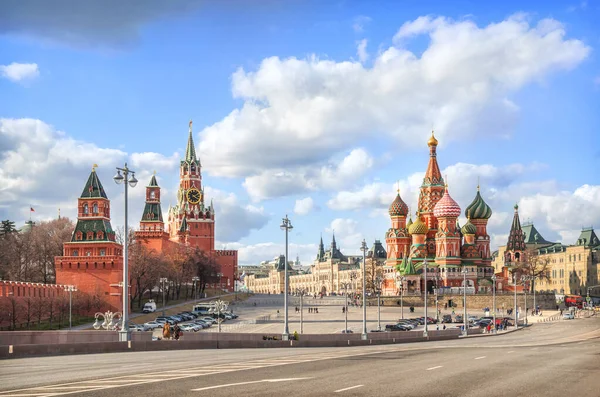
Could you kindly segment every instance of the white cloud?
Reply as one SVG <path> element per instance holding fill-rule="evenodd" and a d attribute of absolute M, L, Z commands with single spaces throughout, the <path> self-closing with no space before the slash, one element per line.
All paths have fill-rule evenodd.
<path fill-rule="evenodd" d="M 303 199 L 296 200 L 294 209 L 294 213 L 298 214 L 299 215 L 306 215 L 313 211 L 315 209 L 315 205 L 314 201 L 311 197 L 307 197 Z"/>
<path fill-rule="evenodd" d="M 585 184 L 572 191 L 563 190 L 552 194 L 537 193 L 526 196 L 519 200 L 519 213 L 524 218 L 529 218 L 536 224 L 536 228 L 541 229 L 538 225 L 542 225 L 561 236 L 563 244 L 574 244 L 581 227 L 600 226 L 600 185 L 591 185 Z M 550 239 L 542 233 L 545 238 Z"/>
<path fill-rule="evenodd" d="M 39 71 L 37 63 L 30 63 L 26 64 L 14 62 L 8 65 L 0 65 L 0 76 L 15 82 L 19 82 L 25 80 L 29 80 L 39 77 Z"/>
<path fill-rule="evenodd" d="M 232 75 L 232 91 L 234 98 L 242 99 L 243 105 L 201 132 L 199 150 L 203 159 L 211 165 L 209 173 L 220 176 L 247 178 L 244 183 L 250 195 L 257 199 L 302 192 L 319 186 L 312 176 L 324 165 L 340 154 L 362 145 L 376 133 L 378 139 L 395 141 L 393 146 L 409 149 L 427 135 L 433 121 L 443 146 L 452 141 L 481 137 L 482 131 L 489 136 L 502 137 L 510 136 L 519 114 L 518 106 L 508 98 L 527 84 L 540 81 L 558 70 L 568 70 L 578 65 L 588 56 L 590 49 L 580 40 L 566 39 L 564 27 L 558 21 L 546 19 L 532 26 L 521 15 L 481 27 L 469 20 L 455 21 L 445 18 L 424 17 L 403 25 L 399 32 L 403 42 L 416 34 L 429 32 L 429 45 L 420 56 L 400 47 L 384 48 L 368 67 L 359 62 L 326 60 L 312 56 L 306 59 L 272 57 L 264 59 L 256 70 L 248 71 L 241 68 Z"/>
<path fill-rule="evenodd" d="M 373 20 L 370 17 L 361 15 L 355 18 L 354 17 L 353 26 L 352 24 L 353 29 L 356 33 L 360 33 L 364 32 L 366 25 L 367 25 Z"/>
<path fill-rule="evenodd" d="M 131 165 L 139 171 L 143 170 L 151 173 L 155 170 L 168 171 L 178 170 L 180 158 L 179 153 L 175 153 L 169 157 L 167 157 L 161 153 L 151 152 L 144 152 L 142 153 L 133 153 L 131 156 Z"/>
<path fill-rule="evenodd" d="M 328 164 L 298 167 L 289 171 L 285 169 L 267 169 L 259 174 L 247 177 L 243 184 L 251 198 L 255 201 L 312 191 L 320 189 L 329 190 L 347 187 L 373 167 L 373 158 L 363 149 L 359 148 L 352 151 L 339 161 L 331 160 Z"/>
<path fill-rule="evenodd" d="M 368 40 L 366 39 L 361 39 L 357 44 L 357 55 L 361 63 L 365 63 L 368 59 L 369 55 L 367 51 L 367 46 Z"/>
<path fill-rule="evenodd" d="M 364 235 L 357 230 L 359 225 L 356 220 L 348 218 L 336 218 L 331 222 L 329 227 L 325 229 L 327 233 L 335 233 L 336 240 L 338 248 L 346 255 L 350 255 L 359 252 L 359 248 Z"/>
<path fill-rule="evenodd" d="M 285 255 L 285 243 L 265 242 L 263 243 L 252 244 L 248 245 L 239 243 L 233 243 L 223 246 L 228 249 L 234 249 L 238 250 L 238 259 L 240 265 L 257 265 L 263 261 L 268 261 L 280 255 Z M 317 252 L 317 244 L 297 244 L 291 241 L 288 246 L 288 250 L 289 260 L 295 260 L 298 255 L 302 265 L 311 264 Z M 293 240 L 293 236 L 290 238 Z"/>

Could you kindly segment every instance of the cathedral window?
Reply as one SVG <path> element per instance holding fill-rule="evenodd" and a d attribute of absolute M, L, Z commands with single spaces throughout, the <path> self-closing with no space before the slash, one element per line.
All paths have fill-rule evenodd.
<path fill-rule="evenodd" d="M 78 256 L 78 251 L 76 248 L 74 251 L 73 249 L 72 256 Z"/>
<path fill-rule="evenodd" d="M 97 232 L 97 238 L 99 239 L 103 239 L 104 237 L 103 233 L 104 232 L 101 231 Z"/>
<path fill-rule="evenodd" d="M 196 170 L 196 168 L 194 164 L 192 164 L 191 167 L 191 172 L 195 172 Z"/>
<path fill-rule="evenodd" d="M 87 203 L 83 205 L 83 212 L 84 214 L 88 214 L 89 212 L 88 204 Z"/>
<path fill-rule="evenodd" d="M 105 249 L 100 249 L 100 256 L 105 256 Z"/>
<path fill-rule="evenodd" d="M 155 191 L 151 191 L 150 193 L 150 197 L 151 199 L 155 199 L 156 198 L 156 194 Z"/>
<path fill-rule="evenodd" d="M 93 240 L 94 237 L 93 236 L 94 233 L 92 232 L 87 232 L 86 237 L 87 240 Z"/>
<path fill-rule="evenodd" d="M 86 256 L 91 256 L 92 254 L 91 250 L 87 250 L 89 251 L 86 251 Z"/>
<path fill-rule="evenodd" d="M 83 238 L 83 233 L 80 231 L 79 230 L 76 234 L 76 240 L 77 240 L 81 241 Z"/>
<path fill-rule="evenodd" d="M 98 205 L 97 203 L 93 203 L 92 210 L 93 214 L 98 214 Z"/>

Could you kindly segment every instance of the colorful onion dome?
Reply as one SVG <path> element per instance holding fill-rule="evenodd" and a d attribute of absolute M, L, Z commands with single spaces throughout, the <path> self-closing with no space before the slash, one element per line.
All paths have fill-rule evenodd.
<path fill-rule="evenodd" d="M 389 208 L 389 215 L 392 216 L 406 216 L 408 213 L 408 207 L 405 202 L 401 199 L 399 191 L 396 197 L 392 203 Z"/>
<path fill-rule="evenodd" d="M 409 218 L 409 220 L 406 225 L 407 228 L 411 228 L 410 227 L 413 223 L 412 218 L 413 217 Z"/>
<path fill-rule="evenodd" d="M 438 140 L 436 139 L 434 135 L 434 131 L 433 130 L 430 138 L 427 143 L 428 143 L 428 146 L 437 146 L 438 144 Z"/>
<path fill-rule="evenodd" d="M 460 230 L 463 235 L 475 235 L 477 231 L 477 230 L 476 226 L 471 223 L 469 218 L 467 221 Z"/>
<path fill-rule="evenodd" d="M 409 229 L 409 233 L 414 235 L 415 234 L 426 234 L 429 230 L 427 226 L 424 222 L 423 223 L 417 213 L 416 220 L 410 225 Z"/>
<path fill-rule="evenodd" d="M 446 187 L 444 195 L 438 202 L 434 208 L 433 213 L 436 218 L 451 217 L 456 217 L 460 216 L 461 210 L 458 204 L 453 200 L 449 194 L 447 186 Z"/>
<path fill-rule="evenodd" d="M 482 198 L 478 189 L 476 196 L 469 206 L 465 210 L 465 216 L 469 217 L 472 219 L 489 219 L 492 214 L 492 210 Z"/>

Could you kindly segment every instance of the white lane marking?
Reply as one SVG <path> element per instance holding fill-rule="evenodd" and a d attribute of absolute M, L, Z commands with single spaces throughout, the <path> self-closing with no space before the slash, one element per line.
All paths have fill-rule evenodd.
<path fill-rule="evenodd" d="M 483 359 L 487 357 L 485 356 L 479 356 L 481 357 L 476 357 L 475 360 Z"/>
<path fill-rule="evenodd" d="M 359 388 L 365 386 L 363 385 L 358 385 L 354 386 L 341 389 L 335 391 L 333 392 L 337 393 L 353 389 Z"/>
<path fill-rule="evenodd" d="M 427 369 L 428 371 L 430 370 L 439 369 L 437 368 L 441 368 L 444 366 L 434 366 L 436 367 L 432 367 Z"/>
<path fill-rule="evenodd" d="M 194 389 L 191 389 L 191 391 L 199 391 L 210 390 L 220 388 L 236 386 L 252 384 L 263 383 L 285 382 L 290 381 L 300 380 L 313 379 L 309 377 L 305 377 L 303 378 L 292 378 L 270 379 L 265 379 L 261 380 L 233 383 L 221 385 L 218 385 L 206 387 Z"/>
<path fill-rule="evenodd" d="M 514 351 L 508 351 L 507 354 L 514 353 Z"/>

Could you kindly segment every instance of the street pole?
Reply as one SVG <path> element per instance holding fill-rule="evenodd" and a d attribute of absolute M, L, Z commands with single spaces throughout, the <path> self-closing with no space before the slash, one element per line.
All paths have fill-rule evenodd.
<path fill-rule="evenodd" d="M 72 292 L 76 292 L 77 290 L 77 288 L 73 285 L 69 285 L 65 287 L 65 292 L 66 290 L 69 294 L 69 330 L 72 330 Z"/>
<path fill-rule="evenodd" d="M 128 260 L 128 207 L 128 186 L 135 187 L 138 182 L 135 176 L 135 172 L 129 169 L 126 162 L 123 168 L 116 167 L 118 172 L 113 179 L 118 184 L 124 183 L 125 208 L 124 215 L 124 229 L 123 272 L 123 299 L 122 322 L 122 326 L 119 332 L 119 341 L 129 341 L 131 338 L 131 334 L 128 326 L 129 316 L 129 299 Z M 131 172 L 131 178 L 128 177 Z M 121 175 L 121 171 L 123 172 L 123 176 Z"/>
<path fill-rule="evenodd" d="M 527 288 L 526 281 L 528 280 L 523 280 L 524 300 L 524 307 L 525 313 L 524 324 L 526 327 L 527 323 Z"/>
<path fill-rule="evenodd" d="M 285 253 L 284 276 L 284 329 L 282 337 L 283 340 L 289 340 L 288 314 L 288 255 L 288 234 L 289 230 L 294 229 L 286 213 L 286 217 L 282 219 L 281 229 L 285 231 Z"/>
<path fill-rule="evenodd" d="M 423 262 L 424 276 L 424 290 L 425 288 L 424 295 L 424 329 L 423 336 L 426 337 L 428 336 L 428 311 L 427 300 L 428 296 L 427 285 L 427 258 L 425 258 Z"/>
<path fill-rule="evenodd" d="M 492 278 L 493 284 L 493 323 L 494 327 L 493 327 L 495 335 L 497 333 L 496 314 L 496 296 L 495 292 L 496 288 L 496 280 L 497 278 L 495 274 L 490 278 Z"/>
<path fill-rule="evenodd" d="M 362 285 L 363 315 L 363 326 L 361 338 L 366 341 L 367 337 L 366 314 L 366 260 L 367 244 L 364 238 L 361 245 L 361 249 L 363 252 L 363 266 Z"/>
<path fill-rule="evenodd" d="M 532 280 L 533 296 L 533 313 L 537 314 L 536 295 L 535 282 L 535 278 L 538 276 L 532 276 Z M 589 288 L 588 290 L 588 297 L 589 295 Z"/>
<path fill-rule="evenodd" d="M 301 325 L 300 323 L 301 329 L 301 335 L 303 332 L 303 301 L 304 291 L 302 291 L 300 297 L 301 297 L 300 312 L 300 319 Z"/>
<path fill-rule="evenodd" d="M 378 293 L 378 330 L 381 331 L 381 320 L 380 305 L 381 301 L 380 298 L 381 292 L 380 290 L 376 293 Z"/>
<path fill-rule="evenodd" d="M 466 282 L 467 269 L 465 266 L 463 269 L 463 307 L 464 311 L 463 316 L 463 325 L 464 329 L 463 334 L 464 336 L 468 336 L 468 332 L 467 311 L 467 299 L 466 294 L 467 280 Z"/>
<path fill-rule="evenodd" d="M 400 279 L 401 283 L 400 291 L 401 293 L 401 319 L 404 319 L 403 304 L 403 298 L 404 282 L 406 279 L 403 275 Z"/>
<path fill-rule="evenodd" d="M 162 317 L 166 316 L 165 315 L 165 285 L 168 281 L 168 279 L 166 278 L 160 278 L 160 282 L 162 287 Z"/>
<path fill-rule="evenodd" d="M 514 289 L 514 311 L 515 325 L 515 329 L 518 329 L 518 325 L 517 308 L 517 278 L 516 274 L 513 273 Z"/>

